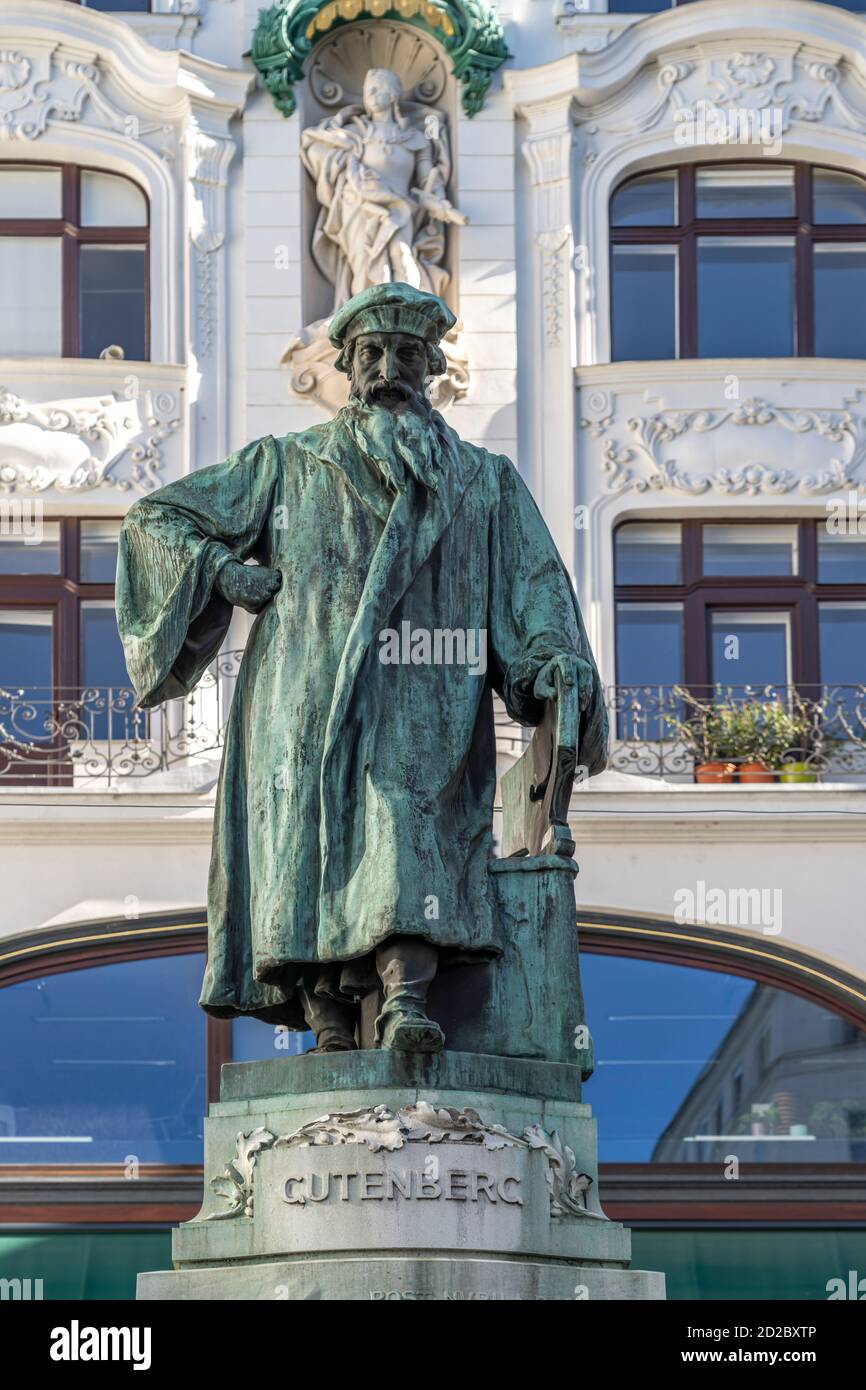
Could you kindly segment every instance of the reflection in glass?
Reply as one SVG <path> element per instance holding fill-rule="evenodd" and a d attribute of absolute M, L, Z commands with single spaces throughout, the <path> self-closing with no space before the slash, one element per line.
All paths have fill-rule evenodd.
<path fill-rule="evenodd" d="M 197 1007 L 204 957 L 194 954 L 125 962 L 49 975 L 4 987 L 0 1012 L 0 1042 L 4 1056 L 17 1059 L 0 1074 L 0 1163 L 121 1163 L 132 1153 L 143 1163 L 200 1164 L 202 1157 L 202 1118 L 205 1106 L 205 1019 Z"/>
<path fill-rule="evenodd" d="M 0 168 L 0 214 L 3 218 L 26 219 L 60 219 L 62 215 L 62 177 L 60 168 L 36 165 L 20 165 L 1 163 Z"/>
<path fill-rule="evenodd" d="M 866 602 L 849 601 L 845 602 L 821 602 L 818 607 L 819 617 L 819 652 L 820 674 L 823 685 L 830 688 L 841 685 L 866 685 Z M 837 691 L 832 691 L 831 708 L 842 712 L 847 724 L 847 731 L 861 738 L 866 737 L 863 721 L 866 710 L 863 697 L 855 691 Z M 830 735 L 844 733 L 845 729 L 830 725 Z"/>
<path fill-rule="evenodd" d="M 620 687 L 668 687 L 682 683 L 683 673 L 683 607 L 676 603 L 617 603 L 617 682 Z M 617 718 L 617 737 L 653 742 L 669 736 L 669 730 L 661 715 L 656 712 L 656 700 L 652 697 L 644 701 L 637 700 L 642 712 L 629 707 Z M 635 703 L 622 691 L 627 706 Z M 676 709 L 668 705 L 667 712 L 676 716 Z"/>
<path fill-rule="evenodd" d="M 669 246 L 613 246 L 612 251 L 612 302 L 613 360 L 669 360 L 677 357 L 677 249 Z"/>
<path fill-rule="evenodd" d="M 114 583 L 116 574 L 118 540 L 120 523 L 112 520 L 82 520 L 80 524 L 80 580 L 86 582 Z"/>
<path fill-rule="evenodd" d="M 658 522 L 643 523 L 629 522 L 618 527 L 615 534 L 616 584 L 678 584 L 682 582 L 682 528 L 679 522 L 664 523 Z"/>
<path fill-rule="evenodd" d="M 798 569 L 797 548 L 797 525 L 738 525 L 725 525 L 705 525 L 702 529 L 703 559 L 703 573 L 709 576 L 745 577 L 796 575 Z"/>
<path fill-rule="evenodd" d="M 677 178 L 674 172 L 663 172 L 632 180 L 623 186 L 614 194 L 611 205 L 611 225 L 616 227 L 671 226 L 677 223 Z"/>
<path fill-rule="evenodd" d="M 2 236 L 0 240 L 0 356 L 60 356 L 62 348 L 61 238 Z"/>
<path fill-rule="evenodd" d="M 815 355 L 824 357 L 866 358 L 866 314 L 862 311 L 866 300 L 866 244 L 818 244 L 814 247 Z"/>
<path fill-rule="evenodd" d="M 866 181 L 850 174 L 828 169 L 816 169 L 813 174 L 813 221 L 818 224 L 866 224 Z"/>
<path fill-rule="evenodd" d="M 37 520 L 35 516 L 29 519 L 23 514 L 18 528 L 22 534 L 7 534 L 0 526 L 0 574 L 7 575 L 40 574 L 58 574 L 60 570 L 60 523 L 55 521 Z"/>
<path fill-rule="evenodd" d="M 793 354 L 794 238 L 743 238 L 699 237 L 698 242 L 698 356 L 704 357 L 751 356 L 788 356 Z"/>
<path fill-rule="evenodd" d="M 742 219 L 792 217 L 795 212 L 794 171 L 790 166 L 769 166 L 765 164 L 721 166 L 697 169 L 695 178 L 696 216 L 701 219 L 724 218 Z"/>
<path fill-rule="evenodd" d="M 147 225 L 147 205 L 143 192 L 127 178 L 98 171 L 83 170 L 81 174 L 81 225 L 114 227 L 129 226 L 143 227 Z"/>
<path fill-rule="evenodd" d="M 866 535 L 827 532 L 826 526 L 818 526 L 818 578 L 820 583 L 866 583 Z"/>
<path fill-rule="evenodd" d="M 722 973 L 621 957 L 583 954 L 581 965 L 589 1026 L 595 1043 L 596 1069 L 584 1092 L 598 1120 L 601 1162 L 718 1163 L 733 1153 L 743 1162 L 790 1163 L 858 1162 L 866 1158 L 866 1034 L 825 1008 L 787 992 Z M 760 927 L 762 914 L 775 910 L 772 887 L 724 891 L 719 924 Z M 694 912 L 710 920 L 719 890 L 696 882 L 692 887 Z"/>
<path fill-rule="evenodd" d="M 119 246 L 85 245 L 80 250 L 80 356 L 97 359 L 107 347 L 116 345 L 122 348 L 127 359 L 145 360 L 145 248 L 138 246 Z"/>
<path fill-rule="evenodd" d="M 52 657 L 53 615 L 51 611 L 23 608 L 0 609 L 0 687 L 28 690 L 33 687 L 52 687 Z"/>
<path fill-rule="evenodd" d="M 301 1055 L 315 1046 L 315 1039 L 312 1032 L 302 1032 L 268 1024 L 249 1016 L 241 1016 L 232 1019 L 232 1048 L 233 1062 L 243 1062 Z"/>
<path fill-rule="evenodd" d="M 131 731 L 132 723 L 128 711 L 130 703 L 125 694 L 130 684 L 117 626 L 114 603 L 110 600 L 81 602 L 80 608 L 81 658 L 81 683 L 85 690 L 97 689 L 98 694 L 91 695 L 81 713 L 82 720 L 86 720 L 88 737 L 96 740 L 107 739 L 109 731 L 108 700 L 115 710 L 111 717 L 111 736 L 118 740 Z"/>
<path fill-rule="evenodd" d="M 711 636 L 712 682 L 726 688 L 730 686 L 782 686 L 791 684 L 790 639 L 790 618 L 788 612 L 759 612 L 755 611 L 733 612 L 715 610 L 711 614 Z"/>

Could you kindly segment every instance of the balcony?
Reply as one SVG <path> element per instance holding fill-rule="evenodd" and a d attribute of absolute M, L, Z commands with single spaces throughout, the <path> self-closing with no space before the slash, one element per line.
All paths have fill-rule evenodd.
<path fill-rule="evenodd" d="M 698 691 L 672 686 L 608 686 L 605 693 L 611 729 L 609 768 L 614 772 L 667 784 L 790 785 L 866 782 L 866 684 L 815 688 L 809 695 L 791 686 L 739 687 Z M 217 778 L 232 694 L 243 652 L 232 650 L 221 653 L 192 694 L 147 711 L 137 707 L 133 690 L 125 686 L 92 686 L 84 688 L 0 688 L 0 789 L 24 786 L 94 792 L 148 790 L 207 791 Z M 496 700 L 497 750 L 502 771 L 522 753 L 532 732 L 512 722 Z"/>

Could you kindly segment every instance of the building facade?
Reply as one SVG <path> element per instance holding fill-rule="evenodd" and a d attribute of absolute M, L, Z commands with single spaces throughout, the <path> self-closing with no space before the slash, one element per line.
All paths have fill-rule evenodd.
<path fill-rule="evenodd" d="M 206 1020 L 195 1008 L 206 937 L 204 902 L 221 734 L 248 626 L 238 615 L 225 652 L 194 696 L 145 714 L 134 709 L 113 620 L 116 531 L 132 500 L 263 435 L 299 431 L 326 418 L 342 397 L 321 324 L 363 278 L 418 276 L 458 313 L 438 404 L 460 435 L 516 461 L 572 573 L 610 701 L 611 768 L 574 791 L 578 930 L 597 1065 L 585 1095 L 599 1116 L 604 1207 L 635 1228 L 635 1264 L 667 1271 L 670 1297 L 820 1299 L 866 1261 L 862 1187 L 866 1163 L 866 472 L 866 3 L 722 0 L 332 0 L 259 9 L 240 0 L 4 0 L 0 8 L 0 697 L 0 1028 L 0 1276 L 53 1297 L 132 1296 L 135 1271 L 169 1264 L 169 1227 L 199 1209 L 202 1115 L 225 1062 L 303 1045 L 261 1023 Z M 376 142 L 371 70 L 397 75 L 385 105 L 414 164 Z M 364 178 L 389 188 L 380 221 L 364 212 Z M 525 734 L 500 721 L 502 768 L 522 751 Z"/>

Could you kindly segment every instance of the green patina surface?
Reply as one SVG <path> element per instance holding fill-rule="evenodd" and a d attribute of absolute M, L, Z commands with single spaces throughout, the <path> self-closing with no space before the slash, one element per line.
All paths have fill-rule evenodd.
<path fill-rule="evenodd" d="M 294 84 L 303 78 L 306 60 L 314 45 L 330 30 L 354 21 L 379 18 L 402 21 L 424 31 L 438 41 L 449 55 L 454 75 L 461 83 L 463 109 L 470 118 L 481 110 L 494 74 L 510 55 L 496 10 L 477 0 L 356 0 L 286 0 L 260 12 L 249 53 L 279 111 L 288 118 L 295 110 Z"/>
<path fill-rule="evenodd" d="M 571 582 L 532 496 L 509 460 L 462 441 L 434 411 L 428 432 L 411 436 L 408 457 L 416 469 L 425 450 L 436 467 L 432 491 L 412 482 L 390 493 L 370 451 L 379 448 L 378 419 L 350 404 L 333 421 L 298 435 L 258 440 L 215 467 L 199 470 L 132 505 L 121 531 L 116 607 L 130 676 L 145 707 L 191 691 L 224 642 L 233 609 L 214 587 L 223 565 L 252 558 L 282 574 L 282 587 L 254 623 L 234 693 L 215 812 L 209 899 L 209 955 L 201 1005 L 219 1017 L 249 1012 L 270 1022 L 305 1026 L 295 986 L 302 963 L 360 962 L 393 933 L 422 936 L 455 960 L 501 956 L 505 933 L 491 879 L 495 767 L 492 689 L 500 692 L 511 716 L 535 725 L 543 709 L 532 688 L 544 664 L 582 654 L 585 701 L 579 736 L 580 758 L 592 774 L 605 765 L 606 727 L 601 690 Z M 486 672 L 462 662 L 383 663 L 382 632 L 458 630 L 485 635 Z M 563 986 L 546 968 L 543 949 L 535 966 L 539 995 Z M 573 911 L 568 879 L 565 927 L 571 952 Z"/>

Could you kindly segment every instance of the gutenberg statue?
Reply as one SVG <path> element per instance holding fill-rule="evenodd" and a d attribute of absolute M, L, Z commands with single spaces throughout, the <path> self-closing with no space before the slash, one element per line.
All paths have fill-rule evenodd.
<path fill-rule="evenodd" d="M 442 265 L 445 247 L 444 223 L 467 221 L 445 197 L 451 168 L 444 119 L 429 108 L 413 102 L 402 111 L 400 78 L 388 69 L 369 69 L 363 83 L 362 106 L 349 105 L 319 125 L 304 130 L 301 140 L 302 161 L 313 179 L 320 209 L 312 241 L 312 255 L 335 291 L 334 308 L 338 309 L 349 297 L 372 285 L 397 280 L 441 295 L 449 277 Z"/>
<path fill-rule="evenodd" d="M 579 726 L 579 759 L 590 775 L 605 765 L 606 727 L 600 686 L 570 579 L 531 495 L 508 459 L 462 441 L 427 401 L 424 381 L 444 369 L 440 341 L 455 320 L 441 299 L 400 282 L 365 289 L 334 315 L 329 331 L 352 396 L 332 421 L 297 434 L 259 439 L 218 465 L 195 472 L 132 505 L 121 531 L 117 592 L 118 619 L 132 681 L 145 708 L 192 690 L 225 639 L 234 605 L 257 615 L 244 655 L 230 716 L 217 798 L 209 891 L 209 954 L 200 1004 L 217 1017 L 249 1014 L 294 1028 L 311 1027 L 319 1050 L 354 1049 L 358 998 L 381 983 L 378 1045 L 410 1051 L 437 1051 L 445 1039 L 426 1011 L 427 990 L 436 972 L 458 962 L 492 960 L 504 946 L 490 883 L 495 766 L 492 692 L 500 694 L 512 719 L 538 726 L 558 691 L 569 687 Z"/>

